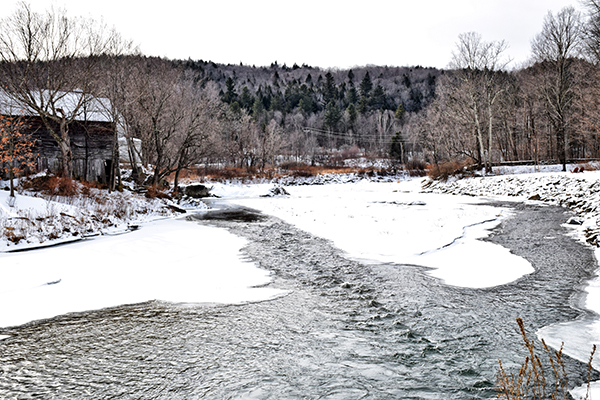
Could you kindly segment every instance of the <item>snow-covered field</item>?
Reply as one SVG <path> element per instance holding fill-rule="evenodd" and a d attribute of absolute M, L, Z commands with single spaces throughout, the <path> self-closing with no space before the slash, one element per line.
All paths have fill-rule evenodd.
<path fill-rule="evenodd" d="M 275 184 L 214 184 L 213 192 L 226 202 L 253 208 L 277 217 L 313 234 L 330 240 L 350 257 L 365 262 L 409 263 L 429 267 L 428 273 L 451 285 L 471 287 L 487 287 L 509 283 L 534 270 L 529 263 L 500 246 L 479 240 L 511 213 L 510 209 L 501 209 L 487 205 L 484 196 L 519 201 L 539 201 L 567 206 L 578 213 L 581 224 L 575 229 L 581 239 L 593 241 L 600 216 L 600 171 L 574 174 L 551 171 L 535 173 L 520 168 L 506 171 L 520 174 L 468 179 L 429 186 L 425 194 L 422 189 L 423 178 L 378 183 L 347 177 L 317 179 L 319 185 L 286 186 L 289 196 L 263 197 Z M 235 303 L 267 299 L 283 294 L 278 290 L 261 286 L 271 281 L 268 274 L 240 256 L 243 240 L 223 230 L 165 217 L 163 203 L 163 213 L 148 211 L 135 216 L 143 216 L 141 229 L 123 234 L 128 224 L 123 220 L 116 221 L 111 229 L 102 229 L 104 235 L 63 246 L 19 253 L 0 253 L 0 303 L 7 305 L 0 315 L 0 326 L 11 326 L 67 313 L 156 300 L 183 303 Z M 592 343 L 600 343 L 600 322 L 580 321 L 548 328 L 539 333 L 553 345 L 564 339 L 566 353 L 586 362 Z M 18 197 L 14 208 L 9 205 L 7 192 L 0 191 L 0 222 L 26 215 L 31 220 L 61 213 L 79 218 L 90 213 L 83 204 L 63 205 L 46 200 Z M 600 278 L 589 285 L 586 306 L 600 314 Z M 14 246 L 3 237 L 0 241 L 0 250 L 40 244 L 44 240 L 39 238 Z M 132 208 L 143 207 L 131 199 L 127 204 Z M 494 262 L 480 263 L 484 257 Z"/>

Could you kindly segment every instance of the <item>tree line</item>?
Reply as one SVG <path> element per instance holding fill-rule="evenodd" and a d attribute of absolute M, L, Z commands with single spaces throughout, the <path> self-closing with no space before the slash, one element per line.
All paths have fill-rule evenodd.
<path fill-rule="evenodd" d="M 118 135 L 126 140 L 134 176 L 142 176 L 137 160 L 152 167 L 152 184 L 173 176 L 176 185 L 181 171 L 199 165 L 262 168 L 288 162 L 337 163 L 341 154 L 358 154 L 392 158 L 402 162 L 470 161 L 490 171 L 494 162 L 559 160 L 564 166 L 569 159 L 600 158 L 598 102 L 600 50 L 600 0 L 586 0 L 586 16 L 569 7 L 546 17 L 541 31 L 532 42 L 532 61 L 524 67 L 510 71 L 504 55 L 507 45 L 504 41 L 485 42 L 477 32 L 460 35 L 448 69 L 375 66 L 324 70 L 306 65 L 287 66 L 273 62 L 270 66 L 226 65 L 200 60 L 170 60 L 142 55 L 132 43 L 123 39 L 115 30 L 90 19 L 68 17 L 65 10 L 34 11 L 25 3 L 0 25 L 0 83 L 4 95 L 40 117 L 62 152 L 62 175 L 73 176 L 69 127 L 94 98 L 108 99 L 102 111 L 115 125 L 111 186 L 115 186 L 119 178 Z M 77 94 L 67 113 L 60 105 L 72 93 Z"/>
<path fill-rule="evenodd" d="M 600 1 L 586 0 L 587 14 L 582 14 L 569 6 L 554 14 L 549 12 L 546 16 L 540 33 L 532 40 L 531 61 L 523 68 L 508 71 L 504 52 L 507 46 L 503 41 L 485 42 L 478 33 L 467 33 L 460 36 L 448 70 L 438 82 L 435 99 L 423 113 L 411 115 L 403 131 L 414 152 L 431 163 L 470 160 L 490 172 L 493 163 L 514 161 L 559 162 L 565 171 L 567 161 L 600 157 L 598 106 L 600 90 Z"/>

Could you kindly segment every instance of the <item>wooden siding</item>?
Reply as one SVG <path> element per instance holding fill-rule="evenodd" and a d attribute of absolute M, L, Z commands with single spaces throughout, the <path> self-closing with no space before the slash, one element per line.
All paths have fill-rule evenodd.
<path fill-rule="evenodd" d="M 114 137 L 113 125 L 111 122 L 93 121 L 86 122 L 80 121 L 74 121 L 69 126 L 69 133 L 73 155 L 73 168 L 74 178 L 79 178 L 91 181 L 107 182 L 109 177 L 107 176 L 112 160 L 112 149 Z M 26 127 L 24 131 L 32 135 L 36 142 L 35 151 L 37 155 L 37 171 L 49 170 L 55 173 L 60 173 L 62 162 L 61 152 L 56 141 L 52 138 L 40 117 L 23 117 Z M 59 133 L 59 128 L 57 124 L 55 132 Z"/>

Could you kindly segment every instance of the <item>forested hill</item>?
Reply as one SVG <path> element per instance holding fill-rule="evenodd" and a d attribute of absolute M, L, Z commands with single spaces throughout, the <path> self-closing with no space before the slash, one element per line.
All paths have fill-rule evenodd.
<path fill-rule="evenodd" d="M 306 65 L 299 66 L 295 64 L 291 67 L 273 62 L 270 67 L 258 67 L 243 65 L 221 64 L 199 60 L 173 61 L 178 66 L 194 71 L 198 79 L 215 82 L 219 87 L 223 101 L 231 104 L 235 102 L 252 114 L 256 99 L 260 102 L 264 110 L 269 111 L 318 113 L 326 109 L 328 103 L 333 101 L 342 113 L 352 104 L 359 113 L 379 110 L 397 111 L 399 104 L 406 112 L 418 112 L 433 100 L 436 80 L 443 71 L 434 68 L 373 66 L 357 67 L 350 69 L 332 69 L 326 70 Z"/>

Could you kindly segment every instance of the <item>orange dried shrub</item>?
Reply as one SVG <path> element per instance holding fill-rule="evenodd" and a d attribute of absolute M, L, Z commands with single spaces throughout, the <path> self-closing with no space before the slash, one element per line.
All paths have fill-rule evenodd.
<path fill-rule="evenodd" d="M 35 167 L 35 152 L 34 154 L 35 141 L 31 136 L 24 133 L 25 125 L 23 121 L 19 118 L 0 115 L 0 171 L 8 175 L 11 182 L 11 195 L 13 195 L 14 188 L 12 179 L 17 177 L 27 170 L 33 170 Z"/>
<path fill-rule="evenodd" d="M 450 176 L 454 176 L 461 175 L 469 164 L 468 162 L 451 161 L 447 161 L 431 165 L 428 171 L 428 175 L 431 179 L 435 180 L 439 180 L 446 181 Z"/>
<path fill-rule="evenodd" d="M 77 186 L 76 182 L 69 178 L 61 177 L 53 175 L 46 178 L 48 179 L 42 181 L 38 189 L 42 190 L 45 194 L 52 195 L 56 195 L 60 196 L 67 197 L 73 196 L 77 194 Z"/>
<path fill-rule="evenodd" d="M 152 184 L 154 185 L 149 185 L 146 189 L 145 197 L 151 199 L 155 198 L 164 199 L 170 199 L 171 197 L 169 194 L 162 191 L 157 187 L 159 186 Z"/>

